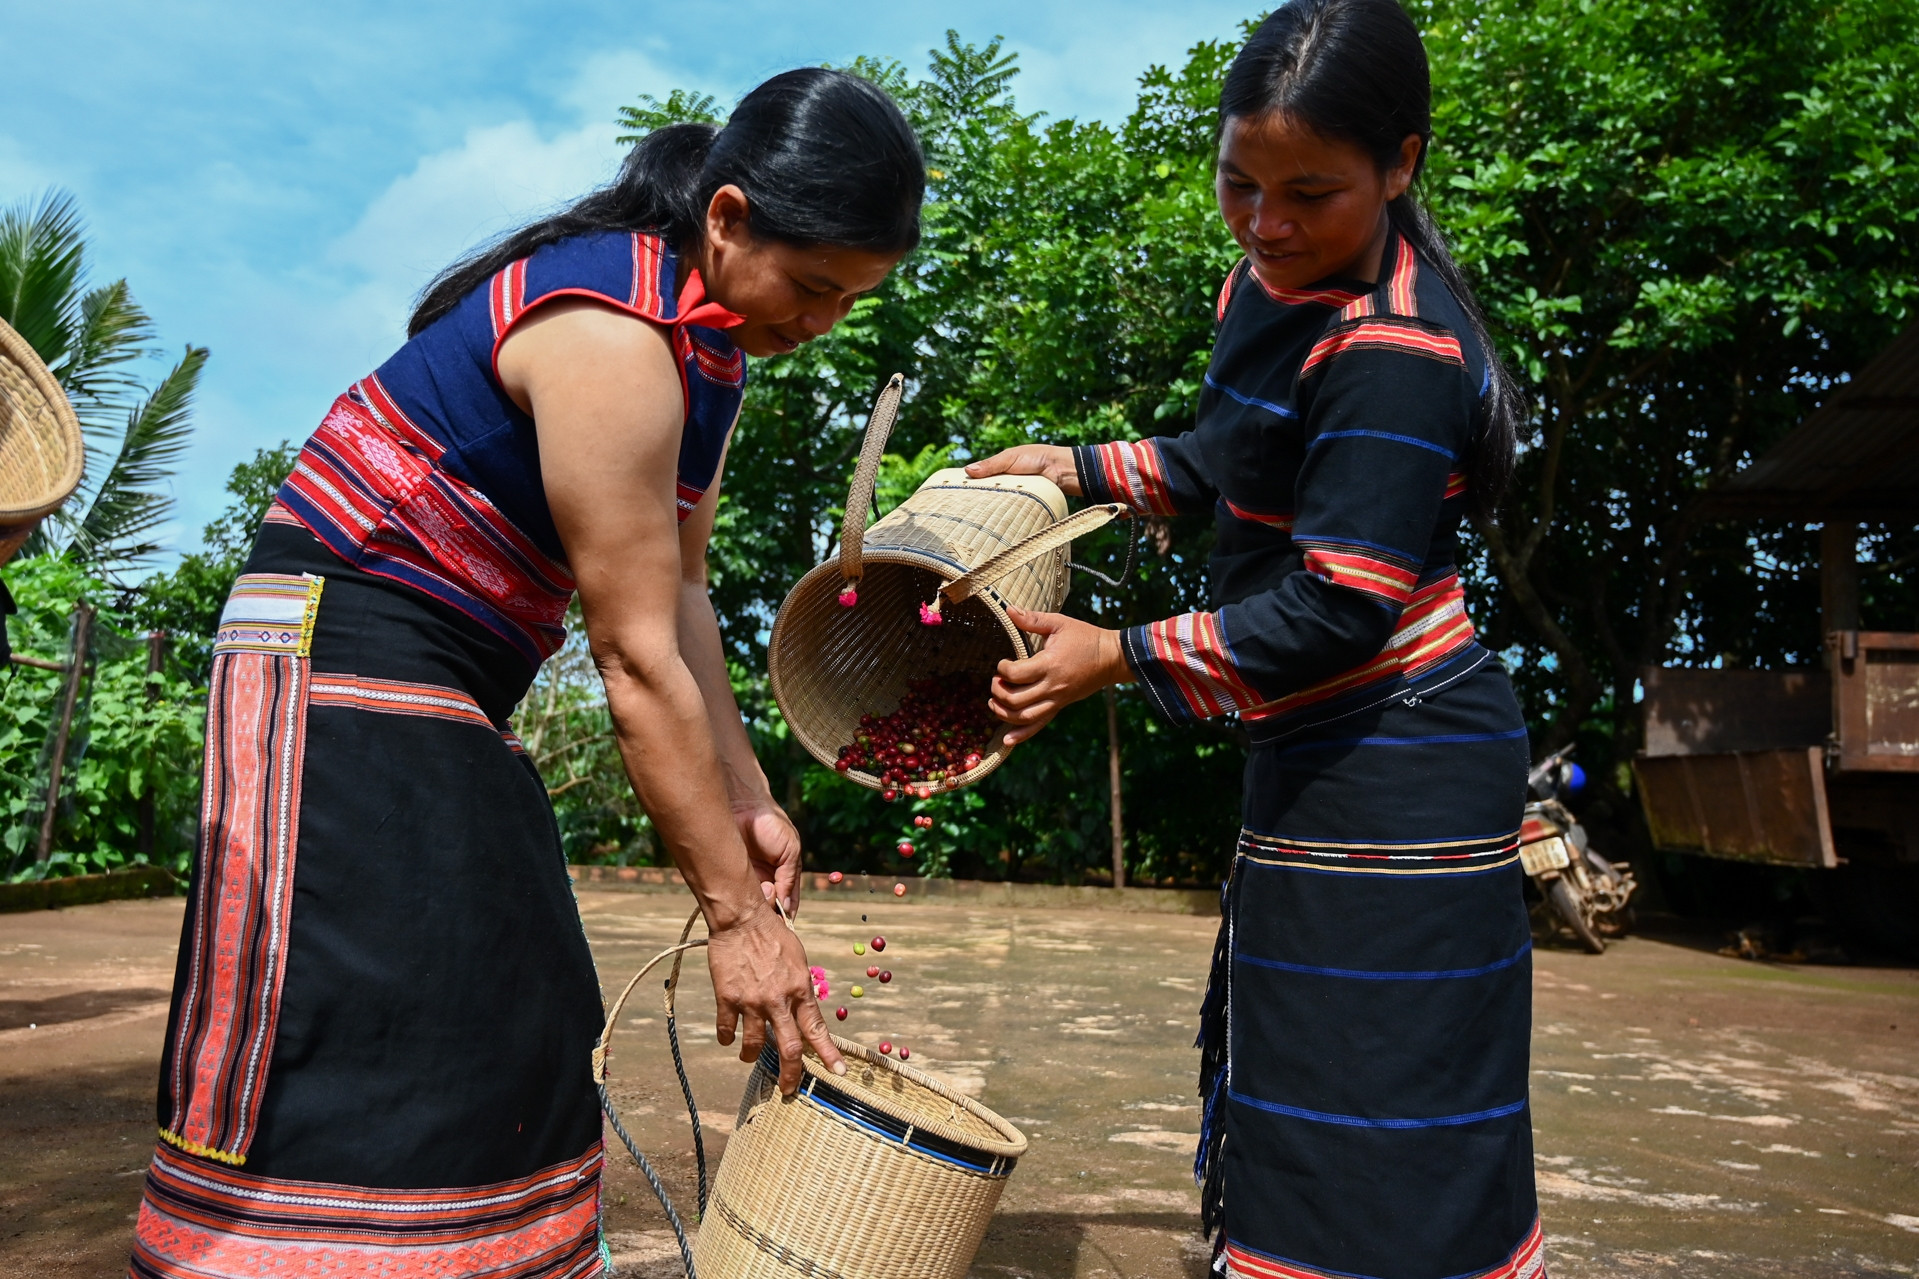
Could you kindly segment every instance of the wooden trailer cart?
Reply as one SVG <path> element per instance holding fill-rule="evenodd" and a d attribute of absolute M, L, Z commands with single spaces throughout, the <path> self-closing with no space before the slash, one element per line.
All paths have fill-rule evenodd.
<path fill-rule="evenodd" d="M 1719 516 L 1784 517 L 1821 525 L 1821 591 L 1824 667 L 1777 671 L 1650 668 L 1643 673 L 1644 747 L 1634 764 L 1637 789 L 1655 846 L 1663 850 L 1786 866 L 1870 868 L 1848 877 L 1869 883 L 1873 910 L 1910 944 L 1919 931 L 1919 632 L 1861 631 L 1857 543 L 1860 522 L 1919 523 L 1919 325 L 1915 325 L 1774 448 L 1719 487 L 1709 500 Z"/>

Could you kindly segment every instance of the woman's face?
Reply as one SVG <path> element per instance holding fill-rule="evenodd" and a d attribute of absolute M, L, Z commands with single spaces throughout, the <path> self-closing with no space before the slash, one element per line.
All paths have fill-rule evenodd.
<path fill-rule="evenodd" d="M 737 186 L 723 186 L 710 201 L 701 269 L 709 298 L 746 319 L 727 332 L 736 345 L 748 355 L 758 357 L 786 354 L 830 330 L 862 295 L 876 288 L 904 255 L 848 248 L 802 247 L 753 236 L 747 222 L 747 199 Z"/>
<path fill-rule="evenodd" d="M 1420 149 L 1420 137 L 1410 134 L 1401 145 L 1400 163 L 1383 172 L 1369 153 L 1351 142 L 1325 138 L 1278 113 L 1230 119 L 1223 128 L 1215 188 L 1222 216 L 1261 281 L 1272 289 L 1299 289 L 1332 276 L 1376 279 L 1387 228 L 1385 206 L 1408 189 Z"/>

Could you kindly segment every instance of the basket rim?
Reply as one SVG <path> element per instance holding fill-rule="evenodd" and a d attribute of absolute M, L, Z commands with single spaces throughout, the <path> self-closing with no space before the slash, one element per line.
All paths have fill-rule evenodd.
<path fill-rule="evenodd" d="M 0 318 L 0 357 L 20 369 L 41 397 L 43 413 L 33 414 L 31 405 L 18 406 L 29 418 L 26 429 L 36 429 L 30 418 L 38 417 L 58 431 L 67 447 L 66 467 L 46 492 L 35 494 L 25 505 L 15 505 L 26 494 L 0 494 L 0 525 L 14 525 L 40 519 L 58 509 L 79 485 L 84 470 L 84 447 L 80 424 L 62 388 L 29 343 L 4 320 Z"/>
<path fill-rule="evenodd" d="M 827 560 L 807 572 L 786 594 L 767 641 L 768 673 L 774 700 L 781 707 L 788 726 L 803 747 L 822 765 L 832 769 L 837 761 L 837 745 L 820 743 L 804 726 L 785 713 L 786 700 L 782 670 L 780 637 L 790 614 L 789 604 L 819 576 L 826 574 L 839 578 L 838 560 Z M 923 552 L 869 546 L 864 556 L 866 563 L 895 564 L 923 569 L 940 575 L 948 582 L 964 571 L 955 562 Z M 974 769 L 936 784 L 923 783 L 933 794 L 955 791 L 976 783 L 999 767 L 1011 753 L 1010 749 L 995 749 Z M 1012 623 L 997 592 L 989 588 L 976 593 L 1012 641 L 1017 660 L 1033 655 L 1025 634 Z M 885 790 L 885 783 L 875 774 L 849 768 L 842 775 L 872 790 Z"/>
<path fill-rule="evenodd" d="M 1004 1158 L 1018 1158 L 1028 1152 L 1028 1139 L 1020 1130 L 997 1113 L 930 1074 L 859 1043 L 828 1032 L 831 1039 L 845 1057 L 855 1058 L 902 1076 L 970 1112 L 1003 1136 L 998 1143 L 911 1111 L 885 1097 L 862 1090 L 855 1095 L 861 1103 L 881 1111 L 900 1122 L 980 1152 Z M 845 1089 L 845 1079 L 832 1073 L 809 1047 L 801 1059 L 806 1074 L 835 1089 Z"/>

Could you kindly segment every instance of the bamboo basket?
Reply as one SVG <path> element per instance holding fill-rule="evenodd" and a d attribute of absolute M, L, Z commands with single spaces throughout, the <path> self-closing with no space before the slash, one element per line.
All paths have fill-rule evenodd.
<path fill-rule="evenodd" d="M 57 509 L 77 487 L 83 474 L 84 451 L 82 432 L 64 392 L 30 345 L 6 323 L 0 320 L 0 565 L 12 557 L 43 518 Z"/>
<path fill-rule="evenodd" d="M 674 1003 L 685 953 L 708 943 L 687 938 L 701 917 L 697 911 L 688 919 L 679 942 L 648 961 L 613 1002 L 592 1055 L 592 1073 L 606 1114 L 658 1197 L 673 1227 L 688 1279 L 965 1279 L 1006 1183 L 1029 1143 L 1015 1126 L 933 1076 L 837 1035 L 832 1039 L 845 1058 L 847 1074 L 835 1077 L 813 1054 L 804 1056 L 802 1085 L 790 1099 L 778 1093 L 778 1049 L 769 1042 L 749 1078 L 718 1173 L 709 1194 L 698 1111 L 680 1059 Z M 625 1003 L 649 971 L 669 956 L 675 960 L 663 994 L 667 1031 L 693 1126 L 702 1208 L 699 1231 L 691 1244 L 665 1186 L 616 1115 L 605 1080 L 612 1037 Z"/>
<path fill-rule="evenodd" d="M 793 1272 L 825 1279 L 964 1279 L 982 1240 L 1007 1180 L 1028 1142 L 1010 1123 L 931 1076 L 836 1035 L 848 1069 L 836 1078 L 812 1055 L 803 1059 L 805 1078 L 792 1099 L 779 1095 L 777 1053 L 763 1053 L 750 1078 L 692 1252 L 701 1279 L 787 1279 Z"/>
<path fill-rule="evenodd" d="M 831 768 L 865 716 L 892 713 L 914 679 L 958 673 L 992 674 L 1001 660 L 1032 656 L 1039 638 L 1020 631 L 1006 610 L 1057 611 L 1067 596 L 1071 540 L 1130 513 L 1118 503 L 1094 505 L 1068 516 L 1065 495 L 1050 480 L 1029 474 L 970 479 L 960 467 L 937 471 L 895 509 L 868 529 L 867 519 L 881 457 L 897 414 L 904 378 L 895 374 L 874 405 L 847 499 L 838 555 L 807 573 L 785 597 L 769 641 L 769 672 L 774 698 L 798 740 L 814 758 Z M 1008 752 L 996 737 L 974 768 L 930 788 L 949 791 L 976 782 L 998 767 Z M 880 776 L 851 768 L 844 775 L 872 789 L 884 787 Z M 940 615 L 940 626 L 922 624 L 921 605 Z M 857 601 L 846 607 L 840 597 L 850 590 Z"/>

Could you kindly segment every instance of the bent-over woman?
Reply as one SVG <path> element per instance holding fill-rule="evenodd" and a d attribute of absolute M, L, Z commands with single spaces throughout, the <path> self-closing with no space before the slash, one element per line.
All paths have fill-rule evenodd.
<path fill-rule="evenodd" d="M 576 589 L 629 777 L 705 914 L 722 1044 L 740 1032 L 747 1058 L 776 1037 L 785 1089 L 797 1085 L 802 1041 L 842 1070 L 808 983 L 806 955 L 769 900 L 795 905 L 799 841 L 758 768 L 731 693 L 703 569 L 727 444 L 742 401 L 747 357 L 786 353 L 830 329 L 917 241 L 925 172 L 916 136 L 885 93 L 853 76 L 813 68 L 776 76 L 743 99 L 725 127 L 673 125 L 639 143 L 613 185 L 451 267 L 425 292 L 398 353 L 336 400 L 280 491 L 219 624 L 209 698 L 204 808 L 162 1066 L 157 1146 L 139 1215 L 130 1273 L 142 1279 L 239 1279 L 267 1275 L 598 1276 L 601 1121 L 588 1059 L 601 1019 L 600 994 L 546 791 L 507 723 L 542 661 L 562 645 L 564 614 Z"/>
<path fill-rule="evenodd" d="M 1233 62 L 1222 95 L 1216 196 L 1243 256 L 1218 292 L 1216 341 L 1193 430 L 1176 436 L 1075 448 L 1023 446 L 973 465 L 972 474 L 1046 473 L 1070 491 L 1156 515 L 1213 514 L 1212 609 L 1115 632 L 1054 615 L 1019 615 L 1019 624 L 1048 637 L 1037 657 L 1003 664 L 992 696 L 1013 741 L 1032 735 L 1063 706 L 1114 682 L 1137 681 L 1151 707 L 1173 723 L 1236 714 L 1251 736 L 1239 838 L 1202 1026 L 1203 1127 L 1196 1171 L 1220 1272 L 1249 1279 L 1515 1279 L 1542 1274 L 1528 1105 L 1530 942 L 1516 847 L 1525 795 L 1528 738 L 1504 669 L 1475 640 L 1456 572 L 1456 528 L 1470 509 L 1490 510 L 1511 467 L 1519 399 L 1443 239 L 1409 193 L 1431 142 L 1428 69 L 1417 29 L 1396 0 L 1290 0 L 1262 23 Z"/>

